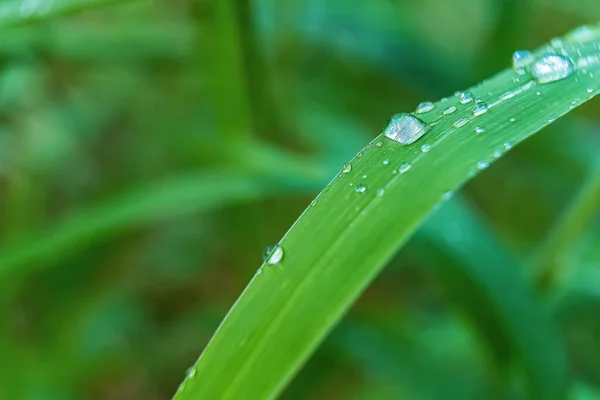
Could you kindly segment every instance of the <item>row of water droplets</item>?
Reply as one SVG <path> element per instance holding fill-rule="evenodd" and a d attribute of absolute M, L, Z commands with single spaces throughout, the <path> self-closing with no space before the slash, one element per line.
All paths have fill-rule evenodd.
<path fill-rule="evenodd" d="M 544 85 L 564 79 L 579 71 L 587 75 L 587 67 L 600 64 L 600 53 L 592 56 L 583 56 L 580 49 L 568 49 L 565 42 L 555 38 L 544 54 L 537 58 L 530 51 L 522 50 L 514 52 L 512 60 L 513 68 L 516 75 L 513 79 L 516 83 L 523 80 L 526 82 L 516 89 L 502 94 L 494 101 L 488 104 L 469 92 L 456 92 L 460 105 L 473 106 L 471 115 L 460 118 L 451 125 L 456 128 L 462 127 L 499 105 L 538 85 Z M 435 121 L 426 124 L 420 117 L 434 111 L 438 107 L 432 102 L 426 101 L 419 104 L 413 114 L 400 113 L 393 116 L 384 131 L 385 136 L 403 145 L 410 145 L 422 137 L 445 117 L 453 114 L 459 109 L 455 106 L 449 106 L 443 110 Z M 420 158 L 447 137 L 451 131 L 434 142 L 422 145 L 419 153 L 412 162 L 403 161 L 395 168 L 391 170 L 393 174 L 406 174 Z M 284 256 L 284 248 L 279 244 L 266 249 L 263 259 L 267 265 L 274 266 L 280 264 Z M 592 28 L 582 27 L 567 36 L 573 42 L 584 42 L 599 38 Z M 501 149 L 494 151 L 493 156 L 496 160 L 513 147 L 513 142 L 506 141 Z M 351 185 L 357 194 L 367 193 L 368 188 L 366 184 L 360 183 Z M 477 169 L 482 170 L 489 167 L 490 162 L 483 160 L 476 164 Z M 352 163 L 346 163 L 342 168 L 342 174 L 349 174 L 352 170 Z M 385 187 L 374 190 L 377 197 L 385 195 Z M 442 199 L 447 200 L 454 194 L 450 191 L 442 193 Z M 486 131 L 482 126 L 476 126 L 474 130 L 477 135 Z M 378 148 L 383 147 L 383 141 L 377 141 L 374 146 Z M 575 61 L 570 55 L 574 50 L 579 57 Z M 383 159 L 383 165 L 390 165 L 390 159 Z M 589 87 L 586 92 L 591 95 L 595 90 Z M 517 122 L 513 116 L 508 122 Z M 357 158 L 362 157 L 362 152 L 358 152 Z M 256 273 L 262 274 L 262 266 Z M 444 98 L 442 104 L 449 99 Z M 547 122 L 551 122 L 556 118 L 552 118 Z M 537 90 L 536 95 L 542 95 Z M 367 179 L 364 174 L 361 179 Z M 596 45 L 599 52 L 600 45 Z"/>
<path fill-rule="evenodd" d="M 514 83 L 526 82 L 519 87 L 503 94 L 494 101 L 488 104 L 470 92 L 456 92 L 460 105 L 472 105 L 472 110 L 470 115 L 458 119 L 452 123 L 454 128 L 462 127 L 499 105 L 538 85 L 543 85 L 562 80 L 572 75 L 578 71 L 584 74 L 588 74 L 587 67 L 600 64 L 600 52 L 596 51 L 593 55 L 584 56 L 582 50 L 581 43 L 586 42 L 590 43 L 594 50 L 600 50 L 600 44 L 592 42 L 598 39 L 600 28 L 582 27 L 567 36 L 569 42 L 554 38 L 544 54 L 536 58 L 531 52 L 524 50 L 515 51 L 512 58 L 513 69 L 516 74 L 513 78 Z M 410 145 L 422 137 L 434 126 L 441 122 L 445 116 L 452 115 L 459 109 L 454 104 L 442 110 L 434 121 L 427 123 L 420 118 L 432 113 L 437 107 L 434 103 L 427 101 L 419 104 L 413 114 L 403 113 L 397 114 L 392 117 L 384 132 L 387 137 L 403 145 Z M 413 160 L 412 164 L 418 161 L 422 155 L 437 145 L 452 132 L 448 132 L 433 143 L 421 146 L 422 153 Z M 494 151 L 493 158 L 499 158 L 504 151 L 512 147 L 512 142 L 505 142 L 502 150 Z M 488 161 L 480 161 L 477 165 L 477 169 L 486 169 L 489 165 Z M 479 125 L 474 128 L 476 134 L 484 133 L 485 129 Z M 591 95 L 596 90 L 590 87 L 586 89 L 586 94 Z M 571 106 L 572 109 L 581 102 L 576 99 Z M 509 122 L 516 122 L 516 118 L 512 117 Z M 557 117 L 551 117 L 547 123 L 551 122 Z M 440 103 L 448 101 L 445 97 Z M 593 73 L 589 73 L 589 77 L 593 77 Z M 537 91 L 538 97 L 542 93 Z"/>

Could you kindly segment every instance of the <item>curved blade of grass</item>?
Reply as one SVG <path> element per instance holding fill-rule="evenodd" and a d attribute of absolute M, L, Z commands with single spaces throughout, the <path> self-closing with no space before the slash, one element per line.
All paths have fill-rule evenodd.
<path fill-rule="evenodd" d="M 72 214 L 48 230 L 18 242 L 6 244 L 0 251 L 0 275 L 5 283 L 8 275 L 12 278 L 25 275 L 35 269 L 42 268 L 98 241 L 115 234 L 187 213 L 219 208 L 234 203 L 254 200 L 272 195 L 298 192 L 305 193 L 313 191 L 320 180 L 311 177 L 307 178 L 296 177 L 287 182 L 276 175 L 267 176 L 254 174 L 224 173 L 213 172 L 168 178 L 163 181 L 133 190 L 94 206 L 84 208 Z"/>
<path fill-rule="evenodd" d="M 505 252 L 469 207 L 463 201 L 450 201 L 423 226 L 413 239 L 412 249 L 416 249 L 421 259 L 433 260 L 426 265 L 439 266 L 435 272 L 445 293 L 471 321 L 499 364 L 504 364 L 512 360 L 514 353 L 526 372 L 535 398 L 541 398 L 551 390 L 557 393 L 565 393 L 566 384 L 565 375 L 567 369 L 563 349 L 556 331 L 544 314 L 542 304 L 536 304 L 531 288 L 528 288 L 516 262 Z"/>
<path fill-rule="evenodd" d="M 457 111 L 444 117 L 421 139 L 411 146 L 403 146 L 384 137 L 378 137 L 353 159 L 350 173 L 340 173 L 296 222 L 281 241 L 284 252 L 282 261 L 275 266 L 263 265 L 228 314 L 198 361 L 180 387 L 175 399 L 228 399 L 245 398 L 262 399 L 275 397 L 360 293 L 432 210 L 443 200 L 445 193 L 458 188 L 508 148 L 521 141 L 596 94 L 600 88 L 600 28 L 590 28 L 584 36 L 581 31 L 567 36 L 562 50 L 573 56 L 580 67 L 576 73 L 563 80 L 543 85 L 528 80 L 529 76 L 516 76 L 512 70 L 506 70 L 470 90 L 474 95 L 489 105 L 488 112 L 473 118 L 473 103 L 462 105 L 457 96 L 437 103 L 437 110 L 422 116 L 427 123 L 436 120 L 440 111 L 451 106 L 457 107 Z M 563 398 L 563 393 L 555 390 L 554 378 L 549 378 L 546 386 L 539 390 L 543 399 Z M 413 167 L 402 175 L 397 168 L 405 161 Z M 475 135 L 475 126 L 483 127 L 486 133 Z M 423 154 L 419 148 L 426 143 L 431 148 Z M 367 189 L 361 193 L 354 190 L 359 184 Z M 469 118 L 466 123 L 456 124 L 462 118 Z M 541 49 L 534 53 L 539 57 L 546 49 Z"/>

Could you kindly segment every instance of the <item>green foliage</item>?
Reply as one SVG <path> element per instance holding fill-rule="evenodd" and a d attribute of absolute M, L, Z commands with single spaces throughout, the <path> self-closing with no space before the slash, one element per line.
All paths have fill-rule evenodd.
<path fill-rule="evenodd" d="M 572 399 L 599 397 L 600 389 L 598 194 L 598 106 L 586 89 L 599 89 L 597 66 L 559 82 L 538 86 L 509 99 L 478 118 L 486 133 L 474 135 L 472 122 L 454 131 L 451 124 L 471 112 L 450 94 L 509 66 L 512 50 L 535 47 L 568 30 L 600 19 L 600 5 L 587 1 L 363 1 L 272 1 L 6 0 L 0 6 L 0 71 L 0 318 L 0 399 L 170 399 L 240 293 L 250 283 L 177 398 L 212 390 L 219 399 L 253 381 L 245 395 L 302 399 L 553 398 L 567 392 Z M 337 177 L 284 238 L 284 260 L 253 278 L 263 250 L 277 241 L 348 160 L 375 137 L 392 113 L 414 110 L 418 102 L 449 97 L 435 112 L 454 104 L 459 108 L 408 149 L 381 137 L 352 162 L 352 172 Z M 470 90 L 490 104 L 504 92 L 522 87 L 509 70 Z M 508 139 L 516 143 L 579 104 L 583 104 L 513 149 L 484 171 L 476 171 L 478 161 L 493 161 Z M 393 175 L 403 161 L 413 161 L 410 172 Z M 442 194 L 466 183 L 450 202 Z M 434 145 L 415 162 L 423 143 Z M 362 195 L 353 190 L 359 182 L 368 188 Z"/>

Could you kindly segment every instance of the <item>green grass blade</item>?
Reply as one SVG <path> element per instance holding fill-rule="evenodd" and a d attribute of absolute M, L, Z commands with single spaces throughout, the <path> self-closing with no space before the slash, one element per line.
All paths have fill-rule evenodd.
<path fill-rule="evenodd" d="M 499 364 L 512 361 L 511 353 L 515 353 L 518 360 L 526 372 L 535 398 L 552 398 L 553 394 L 566 392 L 566 362 L 558 334 L 544 314 L 542 306 L 535 301 L 531 288 L 527 287 L 524 277 L 520 275 L 519 265 L 499 246 L 495 239 L 466 204 L 459 201 L 451 201 L 414 235 L 420 257 L 432 261 L 427 264 L 439 266 L 435 272 L 445 293 L 471 321 Z"/>
<path fill-rule="evenodd" d="M 62 15 L 85 10 L 91 8 L 126 2 L 131 0 L 10 0 L 0 3 L 0 27 L 6 27 L 24 24 L 30 22 L 39 21 Z"/>
<path fill-rule="evenodd" d="M 273 398 L 278 394 L 335 323 L 392 256 L 436 206 L 446 197 L 445 193 L 455 190 L 510 148 L 595 95 L 600 88 L 600 31 L 596 27 L 568 35 L 555 51 L 569 53 L 579 67 L 576 73 L 562 80 L 546 84 L 537 84 L 527 75 L 516 75 L 513 70 L 507 70 L 470 89 L 474 96 L 490 106 L 486 113 L 473 117 L 474 103 L 461 104 L 458 96 L 438 102 L 436 110 L 422 117 L 428 123 L 438 120 L 442 110 L 449 110 L 427 134 L 413 145 L 403 146 L 385 137 L 378 137 L 353 159 L 351 172 L 339 174 L 297 221 L 280 242 L 284 250 L 283 260 L 275 266 L 263 265 L 230 311 L 200 358 L 180 387 L 175 399 L 202 399 Z M 402 174 L 398 168 L 405 162 L 413 166 Z M 485 133 L 475 134 L 475 126 L 484 127 Z M 561 398 L 563 393 L 549 393 L 549 398 Z M 534 52 L 537 58 L 548 50 L 544 48 Z M 428 152 L 420 152 L 421 145 L 430 145 Z M 359 193 L 354 189 L 362 184 L 367 189 Z M 454 113 L 449 107 L 457 107 Z"/>
<path fill-rule="evenodd" d="M 228 173 L 199 173 L 186 176 L 173 177 L 133 190 L 97 205 L 82 209 L 45 231 L 14 243 L 7 243 L 0 251 L 0 275 L 5 279 L 7 275 L 13 277 L 25 275 L 35 269 L 42 268 L 94 243 L 113 235 L 190 212 L 195 212 L 218 208 L 235 203 L 255 200 L 266 196 L 296 192 L 305 193 L 313 191 L 315 186 L 320 181 L 312 178 L 304 179 L 297 177 L 287 182 L 274 175 L 268 176 Z"/>

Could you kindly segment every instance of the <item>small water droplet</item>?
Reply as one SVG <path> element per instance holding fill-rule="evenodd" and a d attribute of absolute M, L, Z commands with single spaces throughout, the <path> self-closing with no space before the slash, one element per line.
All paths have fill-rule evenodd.
<path fill-rule="evenodd" d="M 472 93 L 468 92 L 465 92 L 460 94 L 460 103 L 463 104 L 467 104 L 473 101 L 473 97 Z"/>
<path fill-rule="evenodd" d="M 347 173 L 351 172 L 352 168 L 352 165 L 349 163 L 347 163 L 343 165 L 342 171 L 343 173 Z"/>
<path fill-rule="evenodd" d="M 363 174 L 365 175 L 362 175 L 362 179 L 366 179 L 367 178 L 367 174 Z"/>
<path fill-rule="evenodd" d="M 196 375 L 196 369 L 195 367 L 191 367 L 186 371 L 186 375 L 188 379 L 193 379 Z"/>
<path fill-rule="evenodd" d="M 531 52 L 526 50 L 518 50 L 514 52 L 512 57 L 513 67 L 516 72 L 521 75 L 525 73 L 525 67 L 526 67 L 533 63 L 535 59 Z"/>
<path fill-rule="evenodd" d="M 388 159 L 384 159 L 383 162 L 384 165 L 388 165 L 389 164 L 389 160 Z"/>
<path fill-rule="evenodd" d="M 465 117 L 463 118 L 461 118 L 454 122 L 453 125 L 455 128 L 459 128 L 463 126 L 469 122 L 469 119 Z"/>
<path fill-rule="evenodd" d="M 446 191 L 442 196 L 443 200 L 448 200 L 452 198 L 453 196 L 453 192 L 451 191 Z"/>
<path fill-rule="evenodd" d="M 501 157 L 503 153 L 502 152 L 497 150 L 497 152 L 496 150 L 493 154 L 495 158 L 499 158 Z"/>
<path fill-rule="evenodd" d="M 360 184 L 356 186 L 355 191 L 358 193 L 362 193 L 366 192 L 367 189 L 365 185 Z"/>
<path fill-rule="evenodd" d="M 385 194 L 385 190 L 384 188 L 380 188 L 376 190 L 376 196 L 379 197 L 383 196 Z"/>
<path fill-rule="evenodd" d="M 552 123 L 552 122 L 556 121 L 557 117 L 556 116 L 552 116 L 548 119 L 548 123 Z"/>
<path fill-rule="evenodd" d="M 421 146 L 421 151 L 424 153 L 428 152 L 431 148 L 431 145 L 429 144 L 423 144 L 425 145 Z"/>
<path fill-rule="evenodd" d="M 267 264 L 272 265 L 276 265 L 281 262 L 282 258 L 283 260 L 284 252 L 283 247 L 280 245 L 274 245 L 276 246 L 271 246 L 266 249 L 265 254 L 265 260 Z"/>
<path fill-rule="evenodd" d="M 449 115 L 453 113 L 457 110 L 457 107 L 453 106 L 451 106 L 447 108 L 443 111 L 444 116 L 445 115 Z"/>
<path fill-rule="evenodd" d="M 481 127 L 477 127 L 476 126 L 475 131 L 477 134 L 481 134 L 481 133 L 485 132 L 485 129 Z"/>
<path fill-rule="evenodd" d="M 415 111 L 416 114 L 421 114 L 426 113 L 432 111 L 436 107 L 434 103 L 427 101 L 420 103 L 417 107 Z"/>
<path fill-rule="evenodd" d="M 588 88 L 587 91 L 587 93 L 593 93 L 594 91 L 594 89 L 590 88 Z"/>
<path fill-rule="evenodd" d="M 500 100 L 504 101 L 514 97 L 515 95 L 515 93 L 511 91 L 509 91 L 500 96 Z"/>
<path fill-rule="evenodd" d="M 263 271 L 263 268 L 261 267 L 259 267 L 256 273 L 257 275 L 261 275 Z"/>
<path fill-rule="evenodd" d="M 550 45 L 553 47 L 557 49 L 559 49 L 563 47 L 563 43 L 561 39 L 559 38 L 553 38 L 552 40 L 551 38 Z"/>
<path fill-rule="evenodd" d="M 561 80 L 571 75 L 574 71 L 574 64 L 567 58 L 557 54 L 546 54 L 532 66 L 532 74 L 536 81 L 541 84 L 544 84 Z"/>
<path fill-rule="evenodd" d="M 515 119 L 517 118 L 513 117 L 509 119 L 510 122 L 514 122 L 517 120 Z"/>
<path fill-rule="evenodd" d="M 439 101 L 443 103 L 448 101 L 448 98 L 446 97 L 444 97 Z"/>
<path fill-rule="evenodd" d="M 473 112 L 474 116 L 479 116 L 487 112 L 488 111 L 488 107 L 486 103 L 480 102 L 482 103 L 477 104 L 474 109 Z"/>
<path fill-rule="evenodd" d="M 485 169 L 489 167 L 489 163 L 486 161 L 481 161 L 477 163 L 477 167 L 480 171 L 481 170 Z"/>
<path fill-rule="evenodd" d="M 540 96 L 541 94 L 540 90 L 539 92 L 538 90 L 536 93 L 537 96 Z"/>
<path fill-rule="evenodd" d="M 389 138 L 398 142 L 403 145 L 408 145 L 414 142 L 424 135 L 430 128 L 427 124 L 418 118 L 412 115 L 404 113 L 400 113 L 393 116 L 385 129 L 385 135 Z"/>
<path fill-rule="evenodd" d="M 314 200 L 310 203 L 310 207 L 313 207 L 317 205 L 318 201 L 316 198 L 315 200 Z"/>
<path fill-rule="evenodd" d="M 380 141 L 376 143 L 376 147 L 378 147 L 378 148 L 382 147 L 383 144 L 384 143 Z"/>
<path fill-rule="evenodd" d="M 513 144 L 511 141 L 507 141 L 504 143 L 504 147 L 506 150 L 510 150 L 512 148 Z"/>
<path fill-rule="evenodd" d="M 403 174 L 407 172 L 411 169 L 412 165 L 411 164 L 407 162 L 403 162 L 400 167 L 399 170 L 400 173 Z"/>
<path fill-rule="evenodd" d="M 363 154 L 362 152 L 358 152 L 356 156 L 356 158 L 361 158 Z"/>

